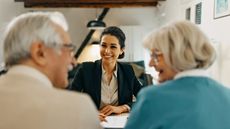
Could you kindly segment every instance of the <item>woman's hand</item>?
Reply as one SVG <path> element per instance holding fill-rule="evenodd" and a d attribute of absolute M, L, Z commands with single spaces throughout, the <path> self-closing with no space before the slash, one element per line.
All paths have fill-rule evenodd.
<path fill-rule="evenodd" d="M 101 113 L 107 116 L 113 113 L 118 114 L 125 112 L 127 112 L 127 108 L 124 106 L 116 106 L 108 105 L 104 107 L 100 110 L 100 114 Z"/>
<path fill-rule="evenodd" d="M 105 121 L 106 123 L 106 121 L 105 117 L 107 116 L 102 113 L 100 113 L 99 116 L 99 118 L 101 122 Z"/>

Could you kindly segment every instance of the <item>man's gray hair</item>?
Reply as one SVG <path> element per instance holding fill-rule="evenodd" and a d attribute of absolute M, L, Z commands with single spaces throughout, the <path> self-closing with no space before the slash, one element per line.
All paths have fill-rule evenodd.
<path fill-rule="evenodd" d="M 19 63 L 21 60 L 30 58 L 30 48 L 32 43 L 35 42 L 41 42 L 45 44 L 46 46 L 53 47 L 63 42 L 62 39 L 59 34 L 55 29 L 54 24 L 56 24 L 60 26 L 66 31 L 68 30 L 68 26 L 63 14 L 62 14 L 58 12 L 30 12 L 21 15 L 13 19 L 8 25 L 4 34 L 4 40 L 3 38 L 4 48 L 4 58 L 6 66 L 11 66 Z"/>

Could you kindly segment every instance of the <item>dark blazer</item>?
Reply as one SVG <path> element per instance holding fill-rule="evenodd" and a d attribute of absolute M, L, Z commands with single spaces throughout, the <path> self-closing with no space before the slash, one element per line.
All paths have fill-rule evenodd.
<path fill-rule="evenodd" d="M 71 90 L 80 91 L 89 94 L 92 99 L 96 105 L 97 108 L 99 109 L 101 101 L 101 85 L 102 67 L 101 60 L 98 60 L 94 62 L 85 62 L 80 65 L 75 75 L 74 79 L 70 88 Z M 118 85 L 118 101 L 119 105 L 128 104 L 131 108 L 133 95 L 137 95 L 142 86 L 137 79 L 131 66 L 127 64 L 118 62 L 117 64 L 118 71 L 117 75 Z"/>

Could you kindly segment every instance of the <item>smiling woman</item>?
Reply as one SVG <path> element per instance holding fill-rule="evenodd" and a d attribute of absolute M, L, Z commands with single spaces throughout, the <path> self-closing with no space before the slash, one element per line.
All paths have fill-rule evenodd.
<path fill-rule="evenodd" d="M 85 62 L 80 65 L 78 70 L 75 75 L 71 88 L 72 90 L 84 92 L 90 95 L 97 107 L 101 114 L 99 117 L 104 121 L 104 117 L 113 113 L 118 114 L 129 111 L 131 107 L 133 100 L 133 95 L 137 95 L 142 86 L 137 79 L 131 66 L 125 63 L 121 63 L 116 60 L 124 57 L 125 39 L 126 39 L 125 35 L 121 29 L 117 27 L 112 26 L 105 29 L 102 33 L 100 39 L 100 51 L 101 59 L 94 62 Z"/>
<path fill-rule="evenodd" d="M 163 82 L 167 81 L 168 80 L 172 80 L 175 75 L 177 72 L 173 69 L 170 67 L 169 66 L 165 61 L 163 54 L 163 53 L 156 49 L 152 49 L 152 52 L 149 64 L 150 67 L 154 67 L 155 69 L 158 73 L 158 82 L 162 83 Z"/>
<path fill-rule="evenodd" d="M 222 120 L 230 120 L 230 115 L 225 113 L 230 111 L 230 90 L 221 84 L 209 77 L 207 70 L 212 64 L 214 62 L 216 55 L 215 50 L 207 37 L 199 28 L 199 27 L 192 23 L 187 21 L 178 21 L 166 25 L 148 35 L 144 42 L 145 46 L 152 52 L 152 57 L 150 65 L 152 65 L 159 73 L 161 80 L 168 79 L 168 80 L 161 83 L 156 86 L 149 87 L 142 90 L 138 95 L 137 100 L 128 119 L 125 129 L 160 129 L 158 128 L 167 129 L 180 129 L 184 128 L 203 129 L 214 129 L 218 128 L 225 129 L 230 129 L 230 124 Z M 161 53 L 160 55 L 156 53 Z"/>

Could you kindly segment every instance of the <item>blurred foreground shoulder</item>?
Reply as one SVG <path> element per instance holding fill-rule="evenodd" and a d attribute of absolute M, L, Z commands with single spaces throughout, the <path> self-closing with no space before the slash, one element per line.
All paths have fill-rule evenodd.
<path fill-rule="evenodd" d="M 65 91 L 63 96 L 66 96 L 63 101 L 65 101 L 66 105 L 66 111 L 67 109 L 70 114 L 68 114 L 73 116 L 73 124 L 78 125 L 76 126 L 80 129 L 102 129 L 98 116 L 98 112 L 93 102 L 89 96 L 87 94 L 75 92 L 69 91 Z"/>

